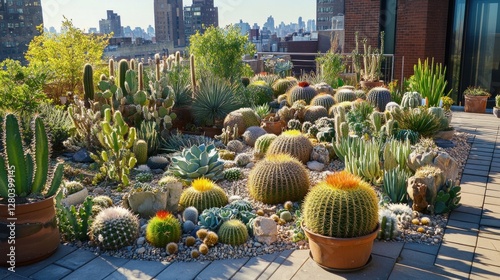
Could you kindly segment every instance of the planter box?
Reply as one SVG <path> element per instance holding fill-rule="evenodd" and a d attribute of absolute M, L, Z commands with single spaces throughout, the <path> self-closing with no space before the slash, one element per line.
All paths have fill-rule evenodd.
<path fill-rule="evenodd" d="M 466 94 L 465 99 L 465 104 L 464 108 L 465 112 L 478 113 L 485 113 L 487 104 L 488 96 L 467 96 Z"/>

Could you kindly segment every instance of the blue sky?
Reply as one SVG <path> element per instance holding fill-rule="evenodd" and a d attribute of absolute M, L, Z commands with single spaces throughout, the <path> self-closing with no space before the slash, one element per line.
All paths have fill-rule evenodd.
<path fill-rule="evenodd" d="M 73 20 L 74 25 L 79 28 L 87 30 L 91 27 L 98 27 L 99 20 L 106 17 L 106 10 L 113 10 L 121 16 L 122 25 L 134 28 L 137 26 L 145 28 L 150 24 L 154 27 L 153 0 L 43 0 L 42 4 L 44 12 L 44 21 L 45 27 L 54 26 L 59 31 L 63 16 Z M 301 1 L 297 0 L 215 0 L 215 6 L 219 6 L 219 25 L 224 26 L 231 23 L 239 22 L 240 19 L 253 25 L 255 23 L 262 27 L 268 16 L 273 15 L 276 26 L 282 21 L 287 24 L 291 22 L 297 22 L 300 15 L 304 21 L 315 18 L 316 1 L 312 0 Z M 183 6 L 191 4 L 192 0 L 183 0 Z"/>

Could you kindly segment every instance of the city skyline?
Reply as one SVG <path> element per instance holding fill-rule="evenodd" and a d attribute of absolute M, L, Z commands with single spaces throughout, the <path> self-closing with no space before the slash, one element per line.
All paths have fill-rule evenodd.
<path fill-rule="evenodd" d="M 63 16 L 69 19 L 73 20 L 73 25 L 86 31 L 93 27 L 99 27 L 99 20 L 106 18 L 106 11 L 111 10 L 121 16 L 122 26 L 130 26 L 131 28 L 140 27 L 146 30 L 149 25 L 154 26 L 154 18 L 153 5 L 154 1 L 143 2 L 139 3 L 133 0 L 109 0 L 105 2 L 94 0 L 79 0 L 75 1 L 63 0 L 47 0 L 42 3 L 44 24 L 46 28 L 54 27 L 59 32 Z M 273 16 L 276 26 L 283 22 L 286 24 L 292 22 L 296 23 L 301 16 L 304 21 L 316 18 L 316 2 L 309 0 L 311 5 L 306 6 L 298 0 L 276 0 L 272 1 L 256 0 L 252 1 L 234 0 L 214 0 L 215 6 L 219 7 L 219 26 L 238 23 L 240 19 L 244 22 L 248 22 L 252 27 L 256 22 L 261 28 L 269 16 Z M 192 0 L 183 1 L 183 6 L 191 5 Z"/>

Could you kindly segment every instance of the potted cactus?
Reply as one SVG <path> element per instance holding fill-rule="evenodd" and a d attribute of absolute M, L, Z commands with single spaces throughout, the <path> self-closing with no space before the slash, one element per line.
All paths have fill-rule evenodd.
<path fill-rule="evenodd" d="M 496 95 L 498 96 L 495 96 L 495 106 L 493 108 L 493 115 L 494 115 L 498 118 L 500 118 L 500 95 Z"/>
<path fill-rule="evenodd" d="M 356 31 L 355 38 L 356 46 L 351 55 L 352 56 L 353 64 L 352 62 L 353 69 L 357 76 L 360 80 L 360 86 L 364 89 L 369 89 L 382 86 L 385 83 L 379 79 L 383 76 L 381 69 L 384 51 L 384 32 L 380 33 L 381 46 L 380 50 L 372 48 L 367 42 L 366 38 L 362 40 L 363 46 L 363 53 L 360 53 L 359 48 L 358 34 Z"/>
<path fill-rule="evenodd" d="M 378 220 L 378 200 L 375 192 L 368 183 L 364 182 L 361 178 L 346 171 L 342 171 L 328 175 L 326 179 L 311 189 L 304 200 L 303 209 L 303 222 L 302 227 L 308 239 L 312 257 L 319 265 L 327 269 L 348 270 L 362 268 L 369 262 L 372 246 L 380 227 Z"/>
<path fill-rule="evenodd" d="M 465 101 L 464 112 L 479 113 L 485 113 L 487 101 L 491 94 L 485 89 L 480 87 L 469 87 L 464 91 Z"/>
<path fill-rule="evenodd" d="M 34 118 L 34 143 L 31 149 L 23 147 L 21 134 L 17 117 L 13 114 L 6 114 L 4 121 L 5 132 L 3 135 L 4 151 L 0 156 L 0 226 L 2 230 L 0 252 L 0 263 L 12 266 L 29 264 L 43 259 L 49 256 L 58 248 L 60 235 L 57 225 L 54 203 L 54 197 L 62 183 L 63 165 L 59 164 L 55 167 L 53 173 L 49 173 L 50 162 L 48 145 L 49 141 L 41 118 Z M 14 256 L 13 264 L 9 262 L 13 260 L 10 256 Z M 2 234 L 5 228 L 6 233 Z"/>

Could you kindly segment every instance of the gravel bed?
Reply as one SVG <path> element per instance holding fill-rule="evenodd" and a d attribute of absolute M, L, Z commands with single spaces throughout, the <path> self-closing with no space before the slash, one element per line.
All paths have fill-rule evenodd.
<path fill-rule="evenodd" d="M 103 251 L 94 245 L 92 241 L 65 243 L 71 246 L 76 246 L 98 254 L 108 255 L 123 258 L 170 262 L 179 261 L 192 261 L 226 259 L 256 256 L 291 249 L 309 249 L 306 241 L 291 242 L 291 232 L 295 226 L 295 222 L 290 222 L 284 225 L 278 225 L 278 242 L 268 245 L 257 242 L 252 238 L 242 245 L 234 247 L 230 245 L 218 244 L 210 249 L 208 255 L 201 255 L 195 259 L 191 257 L 191 251 L 198 248 L 201 242 L 198 238 L 194 247 L 187 247 L 184 243 L 187 234 L 183 235 L 182 239 L 178 244 L 179 250 L 177 254 L 169 255 L 164 248 L 156 248 L 150 245 L 145 239 L 146 219 L 140 219 L 141 227 L 141 233 L 134 245 L 113 251 Z M 381 242 L 410 242 L 437 245 L 441 243 L 447 222 L 448 214 L 431 216 L 414 212 L 413 217 L 415 222 L 420 221 L 415 224 L 410 223 L 395 240 Z M 217 184 L 227 191 L 228 196 L 238 196 L 251 202 L 255 209 L 263 209 L 267 217 L 283 207 L 280 205 L 268 205 L 252 200 L 249 196 L 246 185 L 248 176 L 253 163 L 242 169 L 244 178 L 234 182 L 223 180 Z M 449 153 L 459 164 L 459 179 L 470 150 L 470 145 L 467 141 L 469 135 L 465 133 L 456 133 L 452 141 L 456 145 L 452 148 L 441 149 Z M 101 185 L 95 187 L 88 186 L 91 195 L 95 196 L 104 194 L 110 196 L 116 205 L 120 205 L 127 190 L 119 190 L 110 186 Z M 343 163 L 335 159 L 321 172 L 310 171 L 311 186 L 325 178 L 328 173 L 344 169 Z M 92 176 L 87 170 L 89 165 L 70 163 L 77 170 Z M 154 174 L 153 185 L 162 177 L 162 174 Z M 429 223 L 424 225 L 420 222 L 423 217 L 429 218 Z M 252 148 L 246 146 L 244 153 L 252 154 Z M 226 165 L 231 166 L 233 162 L 226 162 Z"/>

